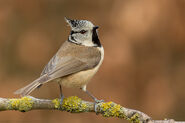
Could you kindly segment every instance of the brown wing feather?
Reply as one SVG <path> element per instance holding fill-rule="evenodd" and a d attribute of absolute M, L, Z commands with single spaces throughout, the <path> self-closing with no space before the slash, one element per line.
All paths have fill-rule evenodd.
<path fill-rule="evenodd" d="M 90 69 L 90 68 L 86 63 L 81 61 L 81 60 L 74 58 L 64 58 L 65 60 L 59 61 L 63 63 L 59 65 L 61 66 L 59 67 L 57 67 L 51 71 L 47 74 L 49 78 L 53 80 L 54 79 L 68 75 L 78 72 L 83 70 Z"/>
<path fill-rule="evenodd" d="M 38 79 L 26 86 L 20 89 L 15 92 L 16 94 L 20 94 L 24 96 L 30 94 L 34 89 L 43 84 L 50 81 L 55 79 L 61 77 L 75 73 L 81 71 L 93 68 L 94 67 L 100 62 L 101 58 L 101 54 L 99 50 L 97 48 L 93 47 L 87 47 L 74 44 L 69 42 L 65 42 L 54 57 L 53 57 L 45 67 L 41 74 L 41 75 Z"/>
<path fill-rule="evenodd" d="M 53 79 L 75 73 L 81 71 L 93 68 L 95 66 L 100 62 L 101 58 L 101 54 L 99 50 L 94 47 L 87 47 L 79 45 L 74 44 L 69 42 L 65 42 L 57 53 L 49 62 L 44 69 L 41 75 L 48 74 L 49 77 Z"/>

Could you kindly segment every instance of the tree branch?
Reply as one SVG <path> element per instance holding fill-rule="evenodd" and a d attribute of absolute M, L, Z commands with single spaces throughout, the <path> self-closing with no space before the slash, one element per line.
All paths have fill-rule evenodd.
<path fill-rule="evenodd" d="M 96 109 L 96 114 L 102 114 L 102 116 L 107 117 L 116 117 L 125 119 L 134 123 L 140 123 L 138 122 L 147 123 L 185 123 L 185 122 L 178 122 L 171 119 L 169 120 L 153 120 L 147 115 L 139 111 L 123 107 L 120 105 L 113 102 L 103 102 L 99 103 L 95 106 L 93 102 L 91 102 L 85 101 L 75 96 L 64 98 L 62 105 L 60 105 L 60 99 L 49 100 L 45 99 L 39 99 L 29 96 L 26 97 L 9 99 L 5 98 L 0 98 L 0 111 L 13 110 L 17 110 L 22 112 L 26 112 L 32 110 L 44 109 L 57 110 L 65 111 L 73 113 L 91 112 L 95 112 L 95 107 Z"/>

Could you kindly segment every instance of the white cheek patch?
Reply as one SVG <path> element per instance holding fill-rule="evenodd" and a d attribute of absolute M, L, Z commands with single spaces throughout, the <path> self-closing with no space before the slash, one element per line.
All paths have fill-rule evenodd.
<path fill-rule="evenodd" d="M 93 34 L 88 33 L 86 34 L 84 34 L 84 38 L 85 38 L 82 42 L 81 40 L 81 44 L 85 46 L 94 46 L 95 45 L 92 41 L 92 36 L 91 35 Z"/>
<path fill-rule="evenodd" d="M 77 34 L 73 35 L 76 42 L 77 43 L 78 43 L 85 46 L 95 46 L 95 45 L 92 41 L 92 36 L 90 35 L 93 35 L 88 32 L 84 33 L 86 34 Z"/>
<path fill-rule="evenodd" d="M 94 46 L 94 43 L 91 41 L 88 40 L 86 41 L 81 42 L 82 45 L 87 46 Z"/>

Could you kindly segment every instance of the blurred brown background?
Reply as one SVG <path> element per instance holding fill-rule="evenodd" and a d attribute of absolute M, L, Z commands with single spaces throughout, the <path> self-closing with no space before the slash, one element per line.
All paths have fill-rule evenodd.
<path fill-rule="evenodd" d="M 140 110 L 146 113 L 155 119 L 173 118 L 177 120 L 185 120 L 185 27 L 185 0 L 95 0 L 91 1 L 83 0 L 8 0 L 0 0 L 0 92 L 0 97 L 4 97 L 8 98 L 17 97 L 13 92 L 29 83 L 38 77 L 46 63 L 54 54 L 63 42 L 67 39 L 70 29 L 64 20 L 64 16 L 74 19 L 86 19 L 91 21 L 96 25 L 100 25 L 99 34 L 100 38 L 105 50 L 105 58 L 102 66 L 97 74 L 89 84 L 88 89 L 97 97 L 106 101 L 113 101 L 127 107 Z M 40 111 L 31 111 L 26 113 L 22 113 L 13 111 L 0 112 L 0 122 L 9 123 L 23 122 L 54 123 L 64 122 L 87 123 L 85 122 L 93 123 L 95 122 L 100 123 L 105 122 L 110 123 L 114 122 L 117 123 L 128 122 L 121 119 L 115 118 L 103 118 L 101 115 L 97 116 L 93 113 L 72 114 L 65 112 L 44 110 Z M 59 97 L 59 91 L 57 83 L 50 83 L 35 91 L 31 95 L 40 98 L 54 98 Z M 78 89 L 68 89 L 64 88 L 64 93 L 66 97 L 76 95 L 86 100 L 91 100 L 89 97 Z"/>

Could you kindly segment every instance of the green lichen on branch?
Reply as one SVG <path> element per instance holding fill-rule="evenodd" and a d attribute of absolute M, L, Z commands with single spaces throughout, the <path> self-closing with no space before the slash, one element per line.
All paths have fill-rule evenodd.
<path fill-rule="evenodd" d="M 123 111 L 120 109 L 124 108 L 122 107 L 118 104 L 116 104 L 112 102 L 108 102 L 106 103 L 102 103 L 100 106 L 101 112 L 104 117 L 115 117 L 122 118 L 126 118 L 126 117 Z"/>
<path fill-rule="evenodd" d="M 111 102 L 106 102 L 108 103 L 104 103 L 100 104 L 100 110 L 102 111 L 100 111 L 103 116 L 106 117 L 115 117 L 122 118 L 134 123 L 140 123 L 139 117 L 140 118 L 138 113 L 134 113 L 131 117 L 126 116 L 124 111 L 124 107 L 121 106 L 121 105 Z"/>
<path fill-rule="evenodd" d="M 81 99 L 76 96 L 73 96 L 66 98 L 63 99 L 62 106 L 60 103 L 61 100 L 57 98 L 52 100 L 44 99 L 39 99 L 29 96 L 27 97 L 23 97 L 19 99 L 13 98 L 15 99 L 12 99 L 0 98 L 0 111 L 11 110 L 17 110 L 22 112 L 26 112 L 31 110 L 40 109 L 48 109 L 53 110 L 53 109 L 57 110 L 66 111 L 74 113 L 87 112 L 96 112 L 96 114 L 102 114 L 102 116 L 107 117 L 116 117 L 125 119 L 133 123 L 138 123 L 151 120 L 151 118 L 147 115 L 141 112 L 136 110 L 130 109 L 123 107 L 120 105 L 113 102 L 101 102 L 96 104 L 96 106 L 95 107 L 94 102 L 91 102 L 85 101 Z"/>
<path fill-rule="evenodd" d="M 100 113 L 105 117 L 115 117 L 127 119 L 127 120 L 135 123 L 139 123 L 139 116 L 136 112 L 133 116 L 130 117 L 127 117 L 123 111 L 124 110 L 122 106 L 118 104 L 111 102 L 105 102 L 107 103 L 101 102 L 103 103 L 99 103 L 97 108 L 97 112 L 95 113 Z M 54 105 L 55 109 L 63 110 L 74 113 L 85 112 L 86 112 L 87 105 L 84 103 L 83 103 L 82 99 L 81 99 L 76 96 L 71 96 L 73 97 L 64 98 L 64 99 L 61 107 L 60 104 L 60 99 L 56 98 L 57 99 L 52 100 L 52 102 Z"/>
<path fill-rule="evenodd" d="M 57 97 L 56 99 L 53 99 L 52 102 L 54 105 L 55 110 L 56 109 L 60 109 L 60 101 Z"/>
<path fill-rule="evenodd" d="M 31 110 L 33 103 L 32 98 L 28 97 L 23 97 L 19 99 L 10 99 L 9 103 L 7 107 L 9 110 L 18 110 L 22 112 L 26 112 L 30 110 Z"/>
<path fill-rule="evenodd" d="M 125 119 L 129 121 L 131 122 L 138 123 L 142 122 L 139 120 L 139 114 L 137 113 L 135 113 L 132 117 L 128 118 Z"/>
<path fill-rule="evenodd" d="M 75 113 L 82 112 L 87 108 L 87 105 L 84 103 L 82 103 L 82 99 L 81 99 L 76 96 L 70 96 L 72 97 L 65 98 L 63 99 L 62 106 L 60 106 L 60 99 L 57 98 L 57 99 L 52 100 L 52 104 L 53 103 L 55 108 L 57 109 L 64 110 L 66 111 Z"/>

